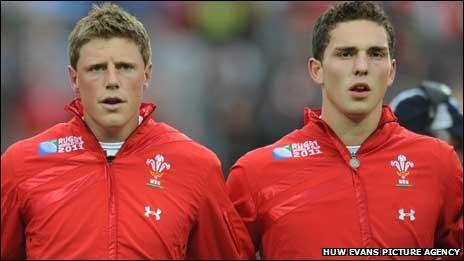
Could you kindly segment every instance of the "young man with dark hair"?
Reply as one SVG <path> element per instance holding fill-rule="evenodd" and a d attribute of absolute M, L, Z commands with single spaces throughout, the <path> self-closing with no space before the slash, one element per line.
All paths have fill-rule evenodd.
<path fill-rule="evenodd" d="M 309 76 L 322 87 L 322 109 L 305 109 L 305 126 L 285 136 L 274 144 L 249 152 L 232 167 L 227 183 L 230 197 L 248 228 L 256 248 L 264 259 L 295 259 L 318 258 L 322 257 L 322 248 L 429 248 L 433 247 L 462 248 L 463 233 L 462 218 L 462 167 L 452 147 L 437 139 L 416 134 L 400 126 L 390 108 L 382 103 L 387 89 L 393 82 L 396 70 L 396 62 L 393 57 L 395 42 L 392 26 L 381 8 L 374 3 L 361 1 L 338 3 L 319 18 L 314 28 L 313 41 L 313 57 L 308 60 Z"/>
<path fill-rule="evenodd" d="M 34 137 L 20 141 L 10 147 L 1 157 L 1 259 L 245 259 L 253 256 L 252 244 L 244 226 L 227 195 L 219 161 L 215 154 L 166 124 L 155 122 L 151 117 L 156 105 L 141 102 L 152 75 L 151 53 L 149 37 L 141 22 L 115 4 L 104 4 L 95 8 L 76 25 L 69 38 L 69 78 L 78 97 L 66 109 L 75 116 L 68 122 L 59 124 Z"/>

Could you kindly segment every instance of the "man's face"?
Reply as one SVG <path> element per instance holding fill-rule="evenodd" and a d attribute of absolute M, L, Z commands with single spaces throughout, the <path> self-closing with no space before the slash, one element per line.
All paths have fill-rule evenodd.
<path fill-rule="evenodd" d="M 82 46 L 79 59 L 75 71 L 70 65 L 69 72 L 73 87 L 78 93 L 81 98 L 84 109 L 84 118 L 87 124 L 94 126 L 98 129 L 109 131 L 113 129 L 117 130 L 129 125 L 137 126 L 140 105 L 142 101 L 144 89 L 146 88 L 151 77 L 151 64 L 144 66 L 143 58 L 136 44 L 131 40 L 124 38 L 116 38 L 104 39 L 98 38 L 90 41 Z"/>
<path fill-rule="evenodd" d="M 388 37 L 385 29 L 381 26 L 373 22 L 365 20 L 357 20 L 339 23 L 330 33 L 330 41 L 324 53 L 322 64 L 315 60 L 320 67 L 314 71 L 316 75 L 312 78 L 323 87 L 323 105 L 333 108 L 350 118 L 356 118 L 365 116 L 371 112 L 376 108 L 381 108 L 382 103 L 387 87 L 391 85 L 394 79 L 396 63 L 390 56 L 388 46 Z M 311 70 L 315 69 L 310 67 Z"/>

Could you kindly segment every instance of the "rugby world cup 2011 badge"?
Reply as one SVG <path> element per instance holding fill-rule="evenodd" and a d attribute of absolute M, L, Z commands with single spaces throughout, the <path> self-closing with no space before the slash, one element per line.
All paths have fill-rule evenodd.
<path fill-rule="evenodd" d="M 39 144 L 38 153 L 41 156 L 57 153 L 64 153 L 76 151 L 84 149 L 84 142 L 81 136 L 66 136 L 68 137 L 63 137 L 56 139 L 42 142 Z"/>
<path fill-rule="evenodd" d="M 290 145 L 284 145 L 286 146 L 278 147 L 273 149 L 273 155 L 274 159 L 292 158 L 292 151 Z"/>
<path fill-rule="evenodd" d="M 38 154 L 42 156 L 49 154 L 57 153 L 58 151 L 58 144 L 57 140 L 51 140 L 49 141 L 45 141 L 40 143 L 39 145 Z"/>
<path fill-rule="evenodd" d="M 396 186 L 403 187 L 411 187 L 410 181 L 406 178 L 408 177 L 410 173 L 410 169 L 414 168 L 414 163 L 411 161 L 407 161 L 407 157 L 403 155 L 399 155 L 397 159 L 390 162 L 390 166 L 396 167 L 396 172 L 400 179 L 398 179 L 398 184 L 397 182 Z"/>
<path fill-rule="evenodd" d="M 291 158 L 296 158 L 307 157 L 319 154 L 322 154 L 321 149 L 316 140 L 311 141 L 309 140 L 302 143 L 294 143 L 274 148 L 272 152 L 273 158 L 277 160 Z"/>
<path fill-rule="evenodd" d="M 146 164 L 151 168 L 150 173 L 152 177 L 147 184 L 149 186 L 158 188 L 162 188 L 160 179 L 166 171 L 170 169 L 171 167 L 170 163 L 165 162 L 164 156 L 157 154 L 152 160 L 151 158 L 146 160 Z"/>

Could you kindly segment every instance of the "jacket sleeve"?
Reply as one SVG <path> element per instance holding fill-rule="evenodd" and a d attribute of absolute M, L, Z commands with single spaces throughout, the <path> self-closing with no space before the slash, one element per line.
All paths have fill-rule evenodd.
<path fill-rule="evenodd" d="M 462 166 L 455 152 L 449 147 L 446 155 L 443 155 L 442 159 L 444 159 L 443 164 L 446 171 L 441 173 L 442 179 L 442 187 L 444 195 L 444 204 L 436 233 L 435 243 L 436 247 L 445 248 L 457 248 L 461 249 L 460 253 L 462 258 L 463 244 L 463 183 L 463 171 Z"/>
<path fill-rule="evenodd" d="M 205 177 L 204 192 L 204 197 L 198 211 L 198 218 L 195 226 L 191 233 L 189 240 L 189 247 L 187 250 L 187 259 L 250 259 L 254 258 L 254 253 L 251 241 L 244 225 L 229 199 L 226 192 L 224 180 L 219 161 L 216 157 L 214 165 Z"/>
<path fill-rule="evenodd" d="M 246 226 L 251 238 L 253 242 L 255 251 L 258 251 L 260 244 L 260 236 L 258 223 L 257 216 L 257 210 L 249 185 L 245 172 L 242 166 L 236 165 L 232 167 L 232 168 L 227 180 L 227 187 L 229 195 L 231 200 Z"/>
<path fill-rule="evenodd" d="M 12 149 L 10 148 L 1 156 L 1 239 L 1 259 L 26 259 L 25 246 L 25 235 L 24 226 L 20 210 L 19 201 L 17 193 L 17 184 L 16 175 L 13 164 L 13 160 Z"/>

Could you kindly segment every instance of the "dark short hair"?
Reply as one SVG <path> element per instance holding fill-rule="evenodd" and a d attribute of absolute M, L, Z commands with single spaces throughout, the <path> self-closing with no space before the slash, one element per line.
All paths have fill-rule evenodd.
<path fill-rule="evenodd" d="M 103 39 L 109 39 L 115 37 L 120 37 L 130 39 L 138 46 L 145 65 L 149 63 L 151 59 L 151 51 L 150 40 L 147 32 L 142 23 L 136 18 L 117 5 L 110 3 L 104 3 L 100 6 L 93 4 L 93 8 L 86 17 L 82 18 L 76 25 L 69 36 L 68 45 L 68 54 L 71 65 L 75 70 L 79 59 L 80 50 L 84 44 L 94 39 L 102 38 Z"/>
<path fill-rule="evenodd" d="M 395 39 L 394 30 L 388 17 L 380 6 L 371 2 L 363 1 L 356 1 L 352 2 L 345 2 L 336 4 L 319 17 L 313 29 L 312 46 L 313 57 L 322 62 L 324 52 L 328 45 L 330 40 L 330 32 L 335 28 L 338 23 L 356 20 L 366 20 L 374 22 L 385 28 L 388 36 L 388 44 L 390 57 L 394 57 Z"/>

